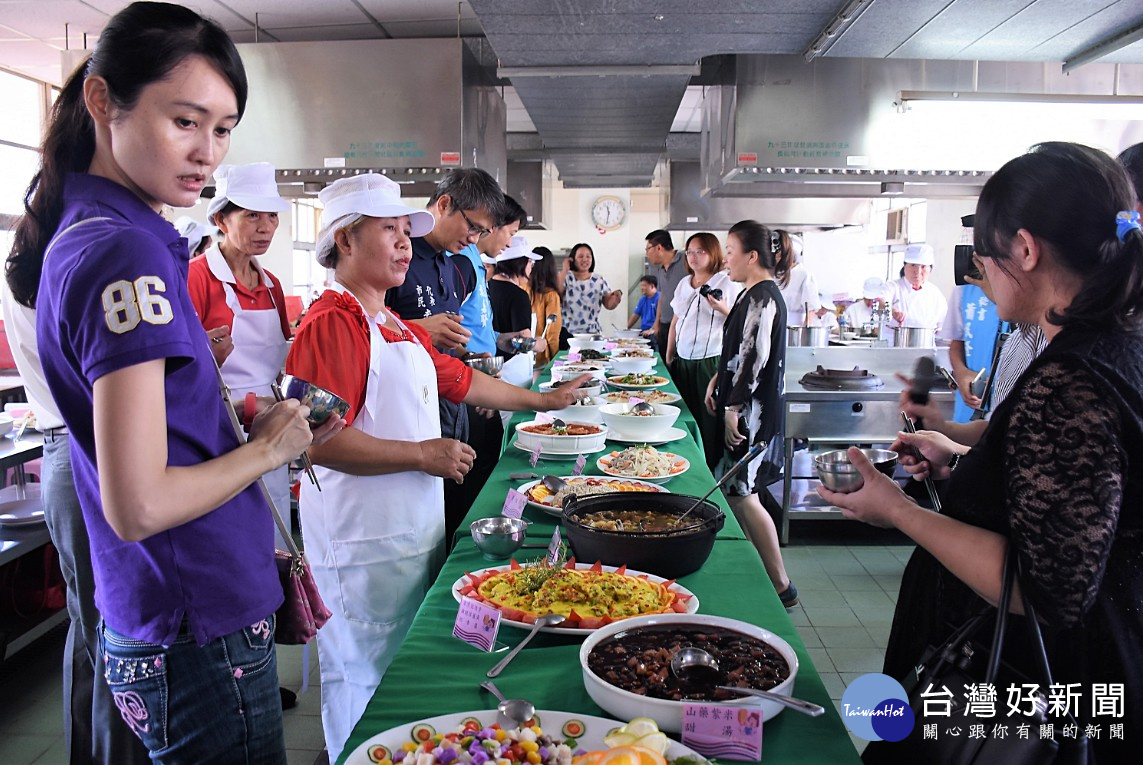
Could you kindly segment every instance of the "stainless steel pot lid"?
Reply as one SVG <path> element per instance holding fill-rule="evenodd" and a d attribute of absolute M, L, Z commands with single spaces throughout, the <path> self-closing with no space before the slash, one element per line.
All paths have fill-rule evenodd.
<path fill-rule="evenodd" d="M 819 365 L 816 370 L 806 373 L 798 382 L 805 388 L 811 390 L 847 390 L 854 391 L 869 390 L 881 388 L 884 384 L 880 377 L 858 367 L 847 370 L 826 369 Z"/>

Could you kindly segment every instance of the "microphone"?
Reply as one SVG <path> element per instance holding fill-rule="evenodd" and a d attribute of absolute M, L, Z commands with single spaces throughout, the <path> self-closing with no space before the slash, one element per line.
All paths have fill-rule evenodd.
<path fill-rule="evenodd" d="M 930 393 L 937 373 L 935 359 L 929 356 L 923 356 L 917 359 L 914 369 L 912 382 L 909 392 L 909 398 L 912 403 L 919 405 L 926 405 L 930 399 Z M 919 429 L 923 428 L 922 418 L 918 418 L 915 426 Z"/>

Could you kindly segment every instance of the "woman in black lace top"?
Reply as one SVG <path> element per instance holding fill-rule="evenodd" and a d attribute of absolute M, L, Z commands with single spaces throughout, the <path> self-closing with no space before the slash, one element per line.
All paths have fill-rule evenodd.
<path fill-rule="evenodd" d="M 867 485 L 853 494 L 820 493 L 851 518 L 901 530 L 920 546 L 906 568 L 885 660 L 885 673 L 903 680 L 927 646 L 939 643 L 968 616 L 999 597 L 1004 556 L 1014 546 L 1023 571 L 1021 584 L 1040 618 L 1054 682 L 1079 694 L 1071 709 L 1098 762 L 1138 762 L 1143 738 L 1143 285 L 1143 238 L 1131 188 L 1121 168 L 1104 153 L 1077 144 L 1045 143 L 1006 164 L 986 184 L 976 210 L 975 243 L 1003 319 L 1039 324 L 1050 342 L 995 413 L 980 443 L 957 460 L 949 440 L 923 432 L 915 439 L 903 436 L 893 448 L 916 445 L 924 457 L 918 468 L 940 479 L 949 475 L 942 516 L 920 508 L 855 453 Z M 998 723 L 1019 724 L 1020 717 L 1005 717 L 1007 688 L 997 688 Z M 1018 665 L 1028 655 L 1018 645 L 1006 646 L 1005 659 Z M 868 748 L 866 760 L 892 755 L 892 743 Z M 1056 717 L 1055 736 L 1059 740 L 1064 719 Z M 1009 641 L 1025 630 L 1009 627 Z"/>

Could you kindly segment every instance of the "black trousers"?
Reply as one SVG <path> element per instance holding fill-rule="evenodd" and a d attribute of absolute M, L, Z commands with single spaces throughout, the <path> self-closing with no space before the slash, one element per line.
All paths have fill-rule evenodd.
<path fill-rule="evenodd" d="M 449 550 L 453 547 L 455 533 L 459 530 L 462 522 L 498 462 L 501 452 L 504 430 L 499 412 L 494 412 L 492 418 L 476 412 L 476 407 L 465 405 L 468 409 L 469 436 L 467 443 L 477 452 L 473 466 L 461 484 L 446 479 L 444 483 L 446 531 L 446 539 Z"/>

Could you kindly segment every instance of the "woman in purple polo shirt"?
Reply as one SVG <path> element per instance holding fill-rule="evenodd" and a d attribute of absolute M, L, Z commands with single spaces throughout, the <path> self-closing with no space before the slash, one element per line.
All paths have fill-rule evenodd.
<path fill-rule="evenodd" d="M 252 438 L 240 445 L 221 401 L 208 342 L 186 290 L 188 255 L 185 241 L 159 213 L 163 206 L 190 207 L 223 157 L 245 104 L 247 83 L 239 55 L 221 27 L 178 5 L 136 2 L 111 18 L 86 66 L 72 75 L 54 105 L 41 159 L 8 262 L 8 277 L 18 301 L 37 308 L 37 335 L 45 377 L 71 435 L 74 475 L 92 550 L 104 675 L 119 711 L 156 760 L 165 763 L 284 763 L 285 750 L 273 639 L 275 611 L 284 598 L 273 560 L 273 521 L 254 481 L 262 474 L 294 458 L 326 430 L 310 435 L 305 408 L 292 400 L 246 415 Z"/>

